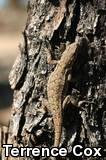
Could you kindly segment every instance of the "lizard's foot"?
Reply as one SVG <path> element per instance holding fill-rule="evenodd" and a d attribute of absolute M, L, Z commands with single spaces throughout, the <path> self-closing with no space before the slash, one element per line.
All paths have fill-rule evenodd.
<path fill-rule="evenodd" d="M 47 63 L 50 64 L 57 64 L 58 62 L 58 60 L 54 60 L 52 57 L 52 49 L 50 44 L 48 40 L 45 41 L 46 46 L 45 51 L 46 49 L 47 59 Z"/>
<path fill-rule="evenodd" d="M 42 105 L 43 107 L 47 112 L 50 111 L 49 106 L 48 100 L 46 98 L 42 98 Z"/>
<path fill-rule="evenodd" d="M 47 107 L 48 105 L 48 100 L 46 98 L 42 98 L 42 106 Z"/>

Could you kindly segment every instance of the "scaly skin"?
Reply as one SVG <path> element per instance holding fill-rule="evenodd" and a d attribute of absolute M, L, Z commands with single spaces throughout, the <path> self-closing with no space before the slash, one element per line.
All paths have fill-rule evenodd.
<path fill-rule="evenodd" d="M 69 45 L 68 45 L 63 53 L 61 58 L 58 62 L 55 69 L 54 70 L 51 74 L 48 81 L 47 87 L 48 101 L 50 108 L 50 110 L 53 114 L 53 119 L 54 123 L 55 133 L 54 147 L 59 147 L 60 142 L 61 138 L 62 128 L 62 102 L 63 104 L 62 97 L 63 89 L 65 85 L 66 77 L 66 73 L 69 67 L 69 69 L 71 69 L 75 60 L 77 56 L 78 43 L 75 42 Z"/>

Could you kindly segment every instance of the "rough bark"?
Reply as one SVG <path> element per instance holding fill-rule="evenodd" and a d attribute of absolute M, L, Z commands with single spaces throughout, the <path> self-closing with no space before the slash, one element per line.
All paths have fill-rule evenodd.
<path fill-rule="evenodd" d="M 44 42 L 48 41 L 48 45 L 50 45 L 52 49 L 52 56 L 56 59 L 60 59 L 63 48 L 67 42 L 73 43 L 76 38 L 87 37 L 89 41 L 89 48 L 84 53 L 83 51 L 79 54 L 73 67 L 72 76 L 72 80 L 68 87 L 68 93 L 78 100 L 80 107 L 74 106 L 73 107 L 67 106 L 63 112 L 63 125 L 61 145 L 68 148 L 69 158 L 65 158 L 66 160 L 71 159 L 78 159 L 71 154 L 71 146 L 78 144 L 91 147 L 106 146 L 106 131 L 105 127 L 106 115 L 106 78 L 105 80 L 106 75 L 105 71 L 106 67 L 105 36 L 106 31 L 105 26 L 106 15 L 105 0 L 92 0 L 87 1 L 83 0 L 30 0 L 28 3 L 28 17 L 25 29 L 23 33 L 24 40 L 24 44 L 20 46 L 20 52 L 9 76 L 11 87 L 14 91 L 14 95 L 11 119 L 9 129 L 9 134 L 8 143 L 11 143 L 18 147 L 27 145 L 31 147 L 51 146 L 53 145 L 54 137 L 52 117 L 52 114 L 46 111 L 42 105 L 42 97 L 47 98 L 46 86 L 47 86 L 48 77 L 55 67 L 55 65 L 47 64 L 47 47 Z M 35 159 L 31 156 L 28 158 L 19 158 L 20 160 Z M 92 159 L 92 158 L 81 157 L 80 159 Z M 15 158 L 9 157 L 9 160 L 17 159 Z M 44 158 L 38 157 L 37 159 L 42 159 Z"/>

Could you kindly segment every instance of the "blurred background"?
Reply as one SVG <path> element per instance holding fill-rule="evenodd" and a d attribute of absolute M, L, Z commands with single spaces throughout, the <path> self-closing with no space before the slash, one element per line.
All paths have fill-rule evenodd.
<path fill-rule="evenodd" d="M 24 30 L 27 14 L 26 8 L 27 4 L 27 0 L 0 0 L 0 109 L 1 109 L 5 107 L 11 106 L 12 102 L 12 92 L 9 85 L 8 80 L 8 76 L 14 62 L 19 51 L 18 46 L 19 44 L 22 40 L 22 31 Z"/>

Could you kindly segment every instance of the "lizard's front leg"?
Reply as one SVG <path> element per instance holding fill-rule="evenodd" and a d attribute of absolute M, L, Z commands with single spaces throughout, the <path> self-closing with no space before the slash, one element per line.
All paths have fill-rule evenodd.
<path fill-rule="evenodd" d="M 53 59 L 52 56 L 52 49 L 50 44 L 48 40 L 45 40 L 45 49 L 47 57 L 47 63 L 50 64 L 57 64 L 58 62 L 58 60 Z"/>

